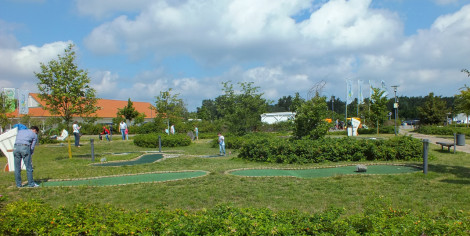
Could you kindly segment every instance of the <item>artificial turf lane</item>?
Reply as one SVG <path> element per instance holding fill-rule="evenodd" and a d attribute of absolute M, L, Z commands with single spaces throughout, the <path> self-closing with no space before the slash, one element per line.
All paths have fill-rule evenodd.
<path fill-rule="evenodd" d="M 307 169 L 253 169 L 237 170 L 229 172 L 230 174 L 239 176 L 252 177 L 267 177 L 282 176 L 304 178 L 312 178 L 329 177 L 339 175 L 366 174 L 395 174 L 415 172 L 422 170 L 416 167 L 411 166 L 397 165 L 367 165 L 367 172 L 356 172 L 356 166 L 346 166 L 325 168 Z"/>
<path fill-rule="evenodd" d="M 93 164 L 93 166 L 121 166 L 130 165 L 145 164 L 152 163 L 158 160 L 163 158 L 163 155 L 161 154 L 146 154 L 136 159 L 127 161 L 108 162 L 102 163 Z"/>
<path fill-rule="evenodd" d="M 86 179 L 70 180 L 56 181 L 49 181 L 40 183 L 40 185 L 44 187 L 63 186 L 104 186 L 117 185 L 130 184 L 152 182 L 158 182 L 176 180 L 183 179 L 200 177 L 205 175 L 208 173 L 205 171 L 184 171 L 180 172 L 175 172 L 153 173 L 140 174 L 132 175 L 114 176 L 102 177 Z"/>

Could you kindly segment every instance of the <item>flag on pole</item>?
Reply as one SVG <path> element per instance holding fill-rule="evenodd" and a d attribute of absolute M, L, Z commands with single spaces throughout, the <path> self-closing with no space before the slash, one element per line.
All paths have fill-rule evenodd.
<path fill-rule="evenodd" d="M 381 83 L 381 90 L 384 91 L 383 95 L 385 98 L 388 94 L 388 91 L 384 80 L 382 80 Z"/>
<path fill-rule="evenodd" d="M 27 114 L 29 113 L 28 104 L 29 91 L 27 90 L 19 90 L 18 94 L 19 108 L 19 114 Z"/>
<path fill-rule="evenodd" d="M 358 102 L 359 104 L 363 104 L 364 102 L 363 90 L 362 88 L 363 82 L 362 80 L 358 80 Z"/>
<path fill-rule="evenodd" d="M 4 88 L 4 90 L 3 90 L 6 100 L 5 102 L 6 112 L 10 113 L 15 111 L 16 106 L 15 105 L 15 101 L 16 89 L 14 88 Z"/>
<path fill-rule="evenodd" d="M 351 103 L 353 101 L 353 97 L 352 82 L 351 80 L 347 80 L 346 83 L 347 81 L 347 105 Z"/>

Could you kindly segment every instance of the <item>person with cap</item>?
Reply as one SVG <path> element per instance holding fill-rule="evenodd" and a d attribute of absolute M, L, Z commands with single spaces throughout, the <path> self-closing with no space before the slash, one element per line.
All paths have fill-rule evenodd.
<path fill-rule="evenodd" d="M 13 150 L 14 157 L 15 179 L 17 187 L 22 187 L 21 172 L 21 161 L 25 164 L 28 182 L 27 186 L 32 187 L 40 187 L 36 182 L 35 184 L 33 177 L 32 156 L 34 152 L 35 147 L 38 141 L 38 137 L 39 129 L 37 126 L 33 126 L 29 129 L 18 130 L 14 146 L 14 152 Z"/>

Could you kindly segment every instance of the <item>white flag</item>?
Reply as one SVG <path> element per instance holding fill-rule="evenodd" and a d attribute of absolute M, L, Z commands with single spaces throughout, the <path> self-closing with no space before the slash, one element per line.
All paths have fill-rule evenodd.
<path fill-rule="evenodd" d="M 358 80 L 358 102 L 359 104 L 363 104 L 364 102 L 363 90 L 362 88 L 363 82 L 362 80 Z"/>
<path fill-rule="evenodd" d="M 346 105 L 350 104 L 353 100 L 353 94 L 352 85 L 352 81 L 350 80 L 345 81 L 347 82 L 347 100 Z"/>
<path fill-rule="evenodd" d="M 4 88 L 3 92 L 6 98 L 6 101 L 4 105 L 6 108 L 6 112 L 10 113 L 15 111 L 16 104 L 15 103 L 16 89 L 14 88 Z"/>

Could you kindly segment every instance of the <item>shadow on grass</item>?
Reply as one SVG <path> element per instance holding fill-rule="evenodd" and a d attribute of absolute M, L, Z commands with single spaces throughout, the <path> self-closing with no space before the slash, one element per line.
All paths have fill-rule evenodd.
<path fill-rule="evenodd" d="M 443 174 L 449 174 L 453 175 L 457 178 L 460 178 L 458 179 L 445 179 L 440 181 L 444 182 L 458 184 L 470 184 L 470 168 L 461 166 L 453 166 L 437 164 L 431 164 L 428 166 L 429 170 L 435 172 Z"/>

